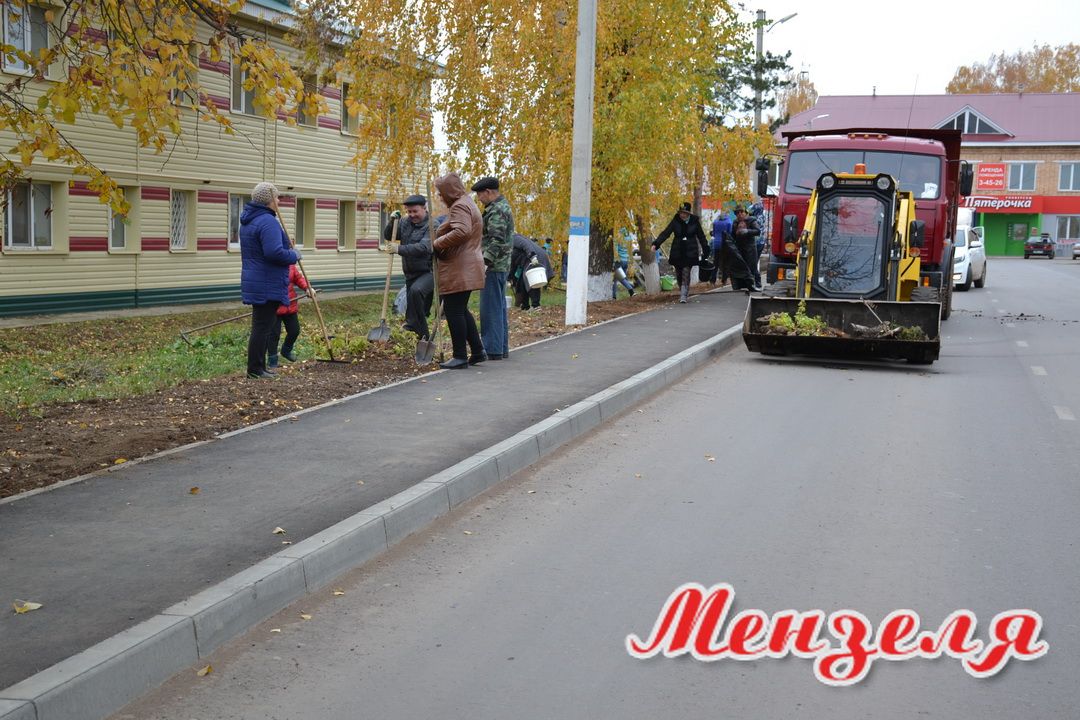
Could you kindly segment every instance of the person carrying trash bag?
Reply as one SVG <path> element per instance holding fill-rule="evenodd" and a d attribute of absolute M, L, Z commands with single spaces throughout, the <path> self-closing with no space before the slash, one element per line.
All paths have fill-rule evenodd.
<path fill-rule="evenodd" d="M 515 296 L 515 306 L 523 310 L 536 309 L 540 307 L 541 288 L 531 288 L 526 277 L 526 273 L 530 268 L 536 265 L 543 266 L 548 282 L 555 276 L 547 252 L 535 242 L 516 232 L 513 236 L 513 250 L 511 256 L 510 277 Z"/>
<path fill-rule="evenodd" d="M 296 264 L 289 266 L 289 303 L 278 307 L 277 312 L 277 321 L 270 333 L 267 348 L 267 368 L 272 369 L 279 367 L 279 354 L 278 350 L 282 327 L 286 330 L 285 342 L 280 346 L 280 356 L 291 362 L 295 362 L 297 358 L 293 352 L 294 345 L 301 331 L 298 315 L 298 301 L 296 291 L 297 287 L 305 291 L 309 298 L 314 297 L 316 290 L 310 286 Z"/>
<path fill-rule="evenodd" d="M 760 233 L 760 229 L 754 220 L 749 217 L 746 207 L 736 207 L 732 232 L 727 241 L 729 249 L 730 269 L 733 290 L 743 290 L 748 294 L 752 291 L 761 289 L 755 283 L 753 265 L 756 261 L 757 256 L 756 247 L 756 238 Z"/>
<path fill-rule="evenodd" d="M 676 271 L 676 278 L 680 288 L 680 303 L 686 303 L 688 299 L 691 273 L 692 267 L 700 264 L 701 258 L 708 255 L 709 249 L 707 240 L 698 217 L 692 214 L 690 202 L 684 202 L 668 225 L 652 243 L 654 250 L 658 249 L 668 237 L 673 237 L 668 255 L 668 261 Z"/>
<path fill-rule="evenodd" d="M 432 272 L 432 250 L 429 237 L 427 199 L 422 195 L 407 196 L 403 203 L 407 217 L 402 218 L 400 211 L 395 210 L 383 232 L 386 251 L 400 256 L 406 283 L 406 301 L 404 329 L 413 332 L 421 339 L 429 336 L 428 322 L 434 293 L 434 280 Z M 398 243 L 391 242 L 394 221 L 398 222 Z"/>

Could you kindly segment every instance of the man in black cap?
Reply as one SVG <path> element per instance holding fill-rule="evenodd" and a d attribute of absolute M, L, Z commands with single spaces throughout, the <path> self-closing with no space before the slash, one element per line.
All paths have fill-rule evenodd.
<path fill-rule="evenodd" d="M 428 227 L 429 219 L 425 196 L 412 194 L 403 201 L 407 218 L 402 219 L 400 211 L 394 211 L 383 233 L 384 240 L 390 241 L 394 223 L 399 223 L 396 243 L 387 242 L 384 246 L 386 251 L 398 254 L 401 258 L 402 267 L 406 280 L 406 320 L 404 328 L 415 333 L 421 338 L 428 337 L 428 318 L 433 300 L 434 286 L 432 271 L 432 252 Z"/>
<path fill-rule="evenodd" d="M 506 199 L 499 191 L 499 181 L 491 176 L 481 178 L 471 188 L 479 202 L 483 204 L 483 236 L 481 248 L 486 268 L 486 282 L 480 297 L 479 309 L 482 341 L 489 359 L 497 360 L 509 357 L 508 321 L 508 310 L 505 298 L 507 278 L 510 269 L 513 246 L 514 222 L 510 207 Z"/>

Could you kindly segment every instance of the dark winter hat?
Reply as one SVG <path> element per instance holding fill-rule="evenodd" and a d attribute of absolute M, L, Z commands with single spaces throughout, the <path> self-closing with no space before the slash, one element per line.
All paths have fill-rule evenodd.
<path fill-rule="evenodd" d="M 685 212 L 686 213 L 692 213 L 692 208 L 691 203 L 687 202 L 683 202 L 680 206 L 678 212 L 681 213 Z"/>
<path fill-rule="evenodd" d="M 735 214 L 748 214 L 748 210 L 745 206 L 741 205 L 737 205 L 734 209 Z"/>
<path fill-rule="evenodd" d="M 497 178 L 489 176 L 486 176 L 477 181 L 471 188 L 472 192 L 477 192 L 485 190 L 499 190 L 499 183 Z"/>
<path fill-rule="evenodd" d="M 426 204 L 426 198 L 422 195 L 416 194 L 409 196 L 404 200 L 402 204 L 406 206 L 420 205 L 425 206 Z"/>

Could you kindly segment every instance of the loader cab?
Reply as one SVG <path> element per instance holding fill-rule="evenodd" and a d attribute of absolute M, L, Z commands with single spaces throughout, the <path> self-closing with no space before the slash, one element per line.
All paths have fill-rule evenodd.
<path fill-rule="evenodd" d="M 897 200 L 895 180 L 889 175 L 837 174 L 829 172 L 819 176 L 816 185 L 816 219 L 813 231 L 811 263 L 808 268 L 811 296 L 829 298 L 885 298 L 887 294 L 890 245 L 893 241 Z"/>

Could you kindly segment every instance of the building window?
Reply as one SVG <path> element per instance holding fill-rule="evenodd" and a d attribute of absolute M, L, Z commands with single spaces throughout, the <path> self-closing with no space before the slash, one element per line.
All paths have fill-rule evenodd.
<path fill-rule="evenodd" d="M 52 186 L 48 183 L 24 183 L 17 183 L 7 194 L 7 203 L 5 209 L 5 244 L 6 248 L 48 249 L 52 247 Z"/>
<path fill-rule="evenodd" d="M 1057 220 L 1057 242 L 1063 242 L 1069 240 L 1080 240 L 1080 216 L 1059 216 Z"/>
<path fill-rule="evenodd" d="M 189 107 L 198 106 L 199 86 L 198 70 L 200 61 L 198 43 L 189 43 L 186 48 L 188 61 L 191 65 L 183 67 L 181 73 L 182 77 L 178 78 L 179 87 L 171 90 L 169 94 L 171 102 Z"/>
<path fill-rule="evenodd" d="M 109 211 L 110 216 L 109 231 L 109 250 L 124 250 L 127 245 L 127 228 L 124 217 L 110 208 Z"/>
<path fill-rule="evenodd" d="M 49 48 L 48 35 L 49 26 L 45 16 L 45 8 L 33 5 L 20 8 L 13 7 L 10 3 L 5 2 L 3 7 L 4 17 L 4 43 L 13 46 L 14 50 L 21 51 L 34 56 L 40 51 Z M 5 55 L 3 65 L 5 71 L 13 73 L 28 74 L 31 70 L 29 65 L 23 60 Z"/>
<path fill-rule="evenodd" d="M 170 251 L 185 251 L 191 246 L 190 237 L 195 228 L 193 207 L 195 194 L 190 191 L 181 191 L 173 190 L 171 194 L 170 231 Z"/>
<path fill-rule="evenodd" d="M 306 110 L 313 108 L 308 108 L 308 99 L 309 95 L 314 93 L 317 89 L 315 76 L 306 74 L 301 76 L 303 81 L 304 91 L 297 109 L 296 119 L 298 124 L 309 127 L 317 127 L 318 112 L 316 107 L 311 115 Z"/>
<path fill-rule="evenodd" d="M 338 249 L 352 249 L 356 247 L 356 205 L 355 201 L 341 201 L 338 205 Z"/>
<path fill-rule="evenodd" d="M 296 223 L 294 237 L 295 246 L 307 249 L 314 247 L 315 220 L 315 202 L 313 198 L 296 199 Z"/>
<path fill-rule="evenodd" d="M 1008 191 L 1034 191 L 1035 183 L 1036 163 L 1032 162 L 1025 162 L 1021 163 L 1009 163 L 1008 186 Z"/>
<path fill-rule="evenodd" d="M 348 134 L 356 134 L 358 126 L 358 116 L 349 110 L 348 104 L 351 87 L 349 83 L 343 83 L 341 93 L 340 115 L 341 127 L 342 132 Z"/>
<path fill-rule="evenodd" d="M 1063 163 L 1060 165 L 1059 186 L 1058 190 L 1065 191 L 1080 191 L 1080 163 Z"/>
<path fill-rule="evenodd" d="M 232 250 L 238 250 L 240 246 L 239 232 L 240 226 L 240 218 L 247 203 L 251 202 L 251 196 L 247 195 L 229 194 L 229 216 L 228 239 L 228 248 Z"/>
<path fill-rule="evenodd" d="M 251 115 L 256 115 L 255 102 L 255 93 L 254 88 L 249 90 L 244 87 L 248 74 L 243 70 L 239 59 L 233 56 L 231 66 L 231 82 L 232 88 L 231 99 L 231 109 L 235 112 Z"/>
<path fill-rule="evenodd" d="M 960 131 L 965 134 L 1006 134 L 976 113 L 969 110 L 965 110 L 954 117 L 941 126 L 941 129 L 955 129 Z"/>

